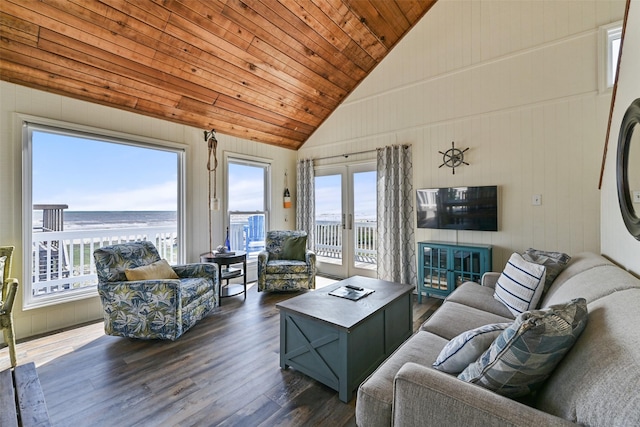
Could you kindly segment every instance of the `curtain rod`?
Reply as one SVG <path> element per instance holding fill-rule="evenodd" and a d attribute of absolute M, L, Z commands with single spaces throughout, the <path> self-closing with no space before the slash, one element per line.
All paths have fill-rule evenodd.
<path fill-rule="evenodd" d="M 375 152 L 386 147 L 379 147 L 375 149 L 366 150 L 357 152 L 353 152 L 339 155 L 335 155 L 323 157 L 315 158 L 312 160 L 324 160 L 334 158 L 342 157 L 347 158 L 350 156 Z M 404 147 L 402 148 L 407 148 L 411 146 L 409 144 L 405 144 L 400 146 Z"/>

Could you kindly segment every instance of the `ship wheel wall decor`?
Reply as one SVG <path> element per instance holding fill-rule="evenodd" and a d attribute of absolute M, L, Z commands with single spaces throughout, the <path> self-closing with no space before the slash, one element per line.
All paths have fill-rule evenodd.
<path fill-rule="evenodd" d="M 455 148 L 455 142 L 452 141 L 452 148 L 447 150 L 446 152 L 439 151 L 439 153 L 443 155 L 443 163 L 438 167 L 446 166 L 452 168 L 452 173 L 455 174 L 455 168 L 461 166 L 462 164 L 467 165 L 470 164 L 464 161 L 464 153 L 469 150 L 469 147 L 463 150 Z"/>

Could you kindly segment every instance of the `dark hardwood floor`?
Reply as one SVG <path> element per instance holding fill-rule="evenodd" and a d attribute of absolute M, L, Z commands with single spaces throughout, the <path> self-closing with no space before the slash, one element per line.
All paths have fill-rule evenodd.
<path fill-rule="evenodd" d="M 256 293 L 256 286 L 250 286 L 246 302 L 240 297 L 224 299 L 223 304 L 176 341 L 142 341 L 104 335 L 102 323 L 97 323 L 18 343 L 19 364 L 35 361 L 52 422 L 58 426 L 354 426 L 355 398 L 348 405 L 339 400 L 337 392 L 292 369 L 282 370 L 279 366 L 279 313 L 274 304 L 298 294 Z M 440 300 L 428 299 L 418 306 L 414 297 L 414 331 L 439 306 Z M 9 363 L 7 347 L 0 350 L 0 361 Z M 327 279 L 319 279 L 319 287 L 333 282 Z"/>

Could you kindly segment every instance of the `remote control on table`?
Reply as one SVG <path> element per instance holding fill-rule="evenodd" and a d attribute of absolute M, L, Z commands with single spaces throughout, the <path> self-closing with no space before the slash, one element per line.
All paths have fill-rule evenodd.
<path fill-rule="evenodd" d="M 364 288 L 352 285 L 345 285 L 345 287 L 353 290 L 359 291 L 363 291 L 364 289 Z"/>

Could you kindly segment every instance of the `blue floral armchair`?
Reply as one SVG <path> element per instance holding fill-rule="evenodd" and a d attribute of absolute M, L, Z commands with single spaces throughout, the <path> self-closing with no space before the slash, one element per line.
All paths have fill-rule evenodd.
<path fill-rule="evenodd" d="M 210 310 L 218 306 L 220 291 L 216 264 L 203 263 L 171 266 L 179 279 L 139 280 L 128 281 L 124 270 L 150 265 L 161 259 L 155 246 L 151 242 L 142 241 L 114 245 L 100 248 L 94 251 L 94 256 L 98 279 L 98 290 L 104 310 L 105 333 L 110 335 L 146 339 L 165 339 L 174 340 L 178 338 L 198 321 L 207 315 Z"/>
<path fill-rule="evenodd" d="M 258 291 L 294 291 L 302 289 L 315 289 L 316 263 L 316 253 L 306 248 L 306 241 L 307 233 L 303 231 L 267 231 L 265 239 L 265 250 L 259 253 L 257 269 L 258 275 Z"/>

